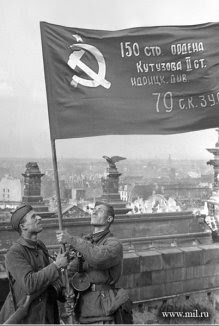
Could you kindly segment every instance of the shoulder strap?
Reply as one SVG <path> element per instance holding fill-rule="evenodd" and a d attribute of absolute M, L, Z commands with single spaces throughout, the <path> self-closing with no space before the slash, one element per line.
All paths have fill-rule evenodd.
<path fill-rule="evenodd" d="M 53 259 L 55 258 L 50 255 L 48 250 L 46 246 L 42 241 L 38 240 L 38 245 L 39 247 L 47 257 L 53 260 L 55 260 Z"/>
<path fill-rule="evenodd" d="M 43 242 L 38 240 L 38 244 L 37 242 L 39 248 L 40 248 L 47 257 L 50 257 L 48 250 Z"/>
<path fill-rule="evenodd" d="M 17 309 L 17 305 L 14 292 L 13 285 L 13 280 L 11 275 L 9 271 L 7 270 L 8 277 L 9 283 L 9 288 L 12 296 L 14 308 L 15 312 Z"/>

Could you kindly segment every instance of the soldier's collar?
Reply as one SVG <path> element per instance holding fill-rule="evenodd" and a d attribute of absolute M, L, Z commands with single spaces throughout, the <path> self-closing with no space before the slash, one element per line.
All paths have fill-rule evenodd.
<path fill-rule="evenodd" d="M 22 237 L 21 237 L 17 240 L 17 244 L 18 243 L 29 248 L 33 249 L 37 249 L 38 245 L 38 240 L 36 241 L 31 240 L 27 239 L 25 239 Z"/>
<path fill-rule="evenodd" d="M 107 229 L 104 229 L 106 230 L 100 232 L 94 233 L 91 235 L 92 242 L 96 243 L 100 241 L 103 237 L 111 233 L 110 232 L 109 228 L 108 227 Z"/>

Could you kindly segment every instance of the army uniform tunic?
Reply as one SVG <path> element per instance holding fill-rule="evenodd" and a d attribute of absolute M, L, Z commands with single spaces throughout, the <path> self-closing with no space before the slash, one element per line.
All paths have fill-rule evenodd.
<path fill-rule="evenodd" d="M 109 308 L 112 304 L 113 300 L 115 296 L 114 292 L 114 288 L 122 273 L 123 255 L 123 250 L 121 242 L 113 236 L 109 229 L 86 237 L 85 239 L 74 236 L 71 240 L 71 244 L 75 250 L 82 254 L 84 260 L 83 267 L 83 271 L 87 273 L 91 285 L 89 289 L 81 293 L 78 304 L 79 308 L 79 323 L 92 323 L 102 321 L 112 321 L 114 316 L 109 313 Z M 76 258 L 69 267 L 70 279 L 78 269 L 78 262 Z"/>
<path fill-rule="evenodd" d="M 49 260 L 48 252 L 44 244 L 40 241 L 34 242 L 30 240 L 26 240 L 21 237 L 17 241 L 9 250 L 6 256 L 6 267 L 11 276 L 13 291 L 16 303 L 17 303 L 27 295 L 25 294 L 32 294 L 44 289 L 44 290 L 31 304 L 27 316 L 19 323 L 26 324 L 50 324 L 59 323 L 58 309 L 56 299 L 54 300 L 54 288 L 49 286 L 54 282 L 58 282 L 60 276 L 57 267 L 54 263 L 50 263 Z M 0 323 L 6 321 L 14 311 L 13 299 L 10 291 L 2 308 L 0 315 Z"/>

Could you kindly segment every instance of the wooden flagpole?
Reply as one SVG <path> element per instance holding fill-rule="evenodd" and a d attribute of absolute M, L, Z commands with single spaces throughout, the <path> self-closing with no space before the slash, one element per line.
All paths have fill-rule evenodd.
<path fill-rule="evenodd" d="M 55 138 L 53 136 L 52 138 L 51 125 L 51 119 L 49 113 L 49 108 L 50 104 L 52 107 L 51 99 L 49 99 L 48 94 L 48 93 L 53 91 L 52 90 L 51 81 L 49 77 L 49 69 L 50 61 L 48 58 L 47 48 L 46 44 L 45 35 L 42 30 L 42 27 L 41 29 L 41 33 L 42 45 L 45 51 L 43 51 L 43 55 L 44 69 L 46 85 L 47 100 L 48 110 L 49 121 L 50 131 L 50 137 L 52 153 L 52 158 L 54 174 L 55 185 L 56 195 L 57 201 L 58 215 L 59 230 L 62 231 L 63 229 L 62 211 L 61 202 L 60 190 L 59 183 L 58 168 L 56 150 Z M 69 282 L 67 271 L 66 268 L 64 272 L 66 291 L 66 295 L 67 303 L 69 303 L 69 308 L 71 304 L 71 309 L 74 305 L 74 297 L 72 296 L 72 292 L 70 287 Z M 75 322 L 74 314 L 72 315 L 68 314 L 68 323 L 70 324 L 74 324 Z M 65 245 L 63 244 L 62 246 L 63 252 L 66 251 Z M 67 310 L 66 308 L 66 312 L 67 314 Z"/>
<path fill-rule="evenodd" d="M 61 202 L 60 189 L 59 185 L 58 166 L 57 161 L 56 148 L 55 139 L 52 139 L 52 136 L 51 138 L 52 158 L 53 163 L 54 175 L 56 193 L 57 201 L 58 214 L 59 230 L 62 231 L 63 229 L 62 211 Z M 70 301 L 66 303 L 70 305 L 69 310 L 70 312 L 73 311 L 74 301 L 74 297 L 72 296 L 72 292 L 70 288 L 68 276 L 67 269 L 64 270 L 65 283 L 67 299 Z M 74 312 L 68 314 L 68 324 L 73 324 L 75 323 Z M 61 245 L 64 253 L 66 251 L 65 244 Z M 67 310 L 66 313 L 68 313 Z"/>
<path fill-rule="evenodd" d="M 54 172 L 54 176 L 56 193 L 58 209 L 58 214 L 59 230 L 62 231 L 63 229 L 62 213 L 61 200 L 59 182 L 58 170 L 57 159 L 56 150 L 55 139 L 53 139 L 51 138 L 52 157 Z"/>

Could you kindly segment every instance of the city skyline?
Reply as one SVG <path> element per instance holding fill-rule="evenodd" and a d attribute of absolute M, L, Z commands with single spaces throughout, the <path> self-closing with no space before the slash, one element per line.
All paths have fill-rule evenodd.
<path fill-rule="evenodd" d="M 0 6 L 0 15 L 1 33 L 0 37 L 2 48 L 0 70 L 0 96 L 1 104 L 0 113 L 1 117 L 0 140 L 0 157 L 34 158 L 51 157 L 51 149 L 44 77 L 39 22 L 43 20 L 56 24 L 95 29 L 104 29 L 113 30 L 141 26 L 182 25 L 198 24 L 218 20 L 217 15 L 219 4 L 216 0 L 200 1 L 198 5 L 196 1 L 179 1 L 167 0 L 164 7 L 162 0 L 147 1 L 139 0 L 135 2 L 129 1 L 117 1 L 84 0 L 79 3 L 75 0 L 56 0 L 38 1 L 22 0 L 18 1 L 12 0 L 2 0 Z M 57 156 L 71 158 L 100 158 L 104 155 L 119 155 L 127 157 L 128 159 L 167 158 L 169 154 L 175 159 L 210 159 L 211 155 L 205 150 L 214 146 L 217 140 L 217 133 L 212 129 L 188 133 L 164 136 L 157 135 L 127 136 L 106 136 L 61 140 L 57 140 Z"/>

